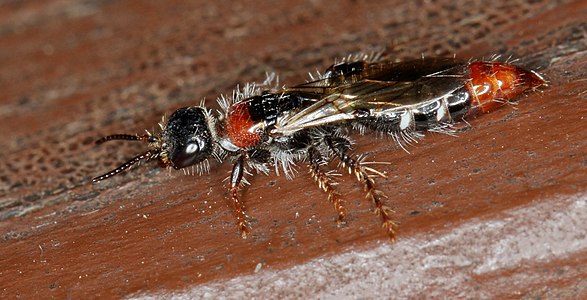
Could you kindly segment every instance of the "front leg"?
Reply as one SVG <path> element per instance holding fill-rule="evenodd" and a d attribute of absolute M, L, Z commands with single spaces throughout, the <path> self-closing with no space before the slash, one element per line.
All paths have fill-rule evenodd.
<path fill-rule="evenodd" d="M 237 221 L 237 226 L 241 234 L 242 238 L 246 238 L 249 231 L 248 217 L 245 212 L 245 207 L 243 203 L 239 198 L 239 192 L 244 173 L 245 155 L 241 154 L 236 161 L 233 166 L 230 178 L 230 193 L 231 203 L 233 204 Z"/>

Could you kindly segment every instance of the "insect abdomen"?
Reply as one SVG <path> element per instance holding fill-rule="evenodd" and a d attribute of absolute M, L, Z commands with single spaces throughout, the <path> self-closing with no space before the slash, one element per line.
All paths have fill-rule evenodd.
<path fill-rule="evenodd" d="M 526 91 L 543 85 L 545 81 L 536 73 L 513 65 L 497 62 L 474 62 L 465 67 L 466 74 L 462 74 L 462 77 L 445 77 L 427 78 L 429 85 L 434 86 L 439 80 L 450 86 L 449 82 L 461 81 L 460 88 L 455 89 L 443 96 L 438 96 L 434 99 L 422 99 L 421 102 L 387 110 L 374 115 L 377 125 L 371 127 L 377 130 L 392 133 L 396 133 L 406 130 L 412 130 L 423 131 L 438 128 L 446 124 L 458 121 L 468 116 L 473 116 L 480 112 L 489 112 L 506 103 Z M 423 84 L 421 92 L 415 94 L 422 94 L 427 85 Z"/>
<path fill-rule="evenodd" d="M 466 85 L 472 97 L 472 103 L 473 107 L 477 108 L 482 112 L 489 112 L 511 100 L 520 94 L 526 91 L 543 85 L 545 82 L 537 73 L 509 64 L 497 62 L 475 62 L 470 64 L 470 79 Z"/>
<path fill-rule="evenodd" d="M 416 130 L 425 130 L 436 127 L 441 124 L 451 123 L 455 120 L 460 120 L 468 113 L 471 106 L 471 99 L 470 94 L 466 88 L 463 87 L 441 98 L 421 103 L 423 104 L 414 105 L 411 110 L 413 114 L 414 122 L 414 126 Z"/>

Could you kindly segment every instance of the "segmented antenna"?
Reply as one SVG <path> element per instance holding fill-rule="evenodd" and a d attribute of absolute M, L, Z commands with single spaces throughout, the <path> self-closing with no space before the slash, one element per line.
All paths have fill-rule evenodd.
<path fill-rule="evenodd" d="M 148 160 L 157 156 L 158 152 L 154 150 L 150 150 L 133 158 L 115 169 L 108 172 L 100 176 L 93 178 L 91 182 L 96 182 L 112 177 L 129 168 L 133 165 L 138 163 L 144 160 Z M 99 145 L 108 141 L 115 140 L 145 141 L 149 140 L 150 135 L 146 135 L 138 136 L 140 135 L 122 134 L 113 134 L 101 138 L 96 141 L 96 145 Z"/>
<path fill-rule="evenodd" d="M 99 145 L 108 141 L 115 140 L 124 140 L 139 141 L 147 140 L 149 136 L 146 135 L 142 136 L 126 134 L 114 134 L 112 135 L 106 136 L 101 138 L 96 141 L 96 145 Z"/>
<path fill-rule="evenodd" d="M 98 176 L 92 179 L 92 182 L 97 182 L 111 177 L 116 175 L 125 170 L 131 167 L 131 166 L 144 160 L 148 160 L 156 156 L 157 152 L 153 150 L 150 150 L 137 156 L 126 162 L 115 169 L 104 174 L 100 176 Z M 128 136 L 133 137 L 132 135 L 128 135 Z M 107 141 L 108 139 L 104 140 Z"/>

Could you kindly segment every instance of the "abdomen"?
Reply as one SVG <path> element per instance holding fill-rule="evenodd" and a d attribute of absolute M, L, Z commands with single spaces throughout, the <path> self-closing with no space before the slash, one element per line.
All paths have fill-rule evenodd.
<path fill-rule="evenodd" d="M 392 133 L 398 133 L 405 130 L 414 130 L 421 131 L 435 129 L 467 117 L 489 112 L 510 101 L 526 91 L 534 89 L 546 83 L 537 73 L 507 63 L 480 61 L 466 64 L 439 71 L 430 76 L 424 76 L 419 80 L 415 81 L 412 89 L 405 95 L 395 100 L 395 106 L 385 109 L 380 108 L 371 110 L 371 115 L 360 122 L 376 130 Z"/>

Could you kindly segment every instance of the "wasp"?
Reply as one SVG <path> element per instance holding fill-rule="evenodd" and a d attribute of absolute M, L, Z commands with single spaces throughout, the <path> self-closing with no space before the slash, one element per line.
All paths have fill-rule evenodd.
<path fill-rule="evenodd" d="M 545 85 L 545 80 L 536 72 L 504 62 L 492 61 L 463 61 L 453 58 L 424 58 L 410 61 L 396 62 L 380 59 L 377 55 L 348 56 L 302 84 L 289 87 L 272 86 L 275 76 L 271 74 L 263 84 L 252 83 L 234 91 L 232 95 L 218 97 L 219 109 L 212 111 L 203 105 L 180 108 L 159 124 L 161 131 L 142 135 L 120 134 L 109 135 L 98 140 L 97 145 L 112 140 L 140 141 L 147 144 L 147 150 L 111 171 L 92 179 L 97 182 L 111 177 L 142 161 L 157 160 L 161 167 L 196 171 L 201 174 L 210 170 L 209 160 L 213 158 L 220 162 L 230 159 L 233 163 L 228 186 L 228 196 L 234 208 L 237 225 L 242 237 L 246 238 L 250 225 L 240 193 L 250 171 L 267 174 L 274 168 L 278 175 L 281 170 L 290 179 L 297 163 L 305 164 L 318 187 L 324 191 L 337 212 L 337 222 L 344 222 L 346 210 L 333 178 L 334 172 L 328 169 L 329 161 L 338 160 L 340 168 L 351 173 L 364 188 L 366 198 L 372 203 L 384 229 L 391 240 L 395 239 L 396 224 L 384 193 L 376 187 L 375 178 L 386 175 L 373 167 L 365 158 L 352 152 L 353 141 L 350 136 L 353 131 L 361 133 L 372 132 L 390 136 L 401 148 L 418 141 L 424 132 L 454 133 L 453 124 L 481 113 L 487 113 L 513 100 L 522 93 Z"/>

